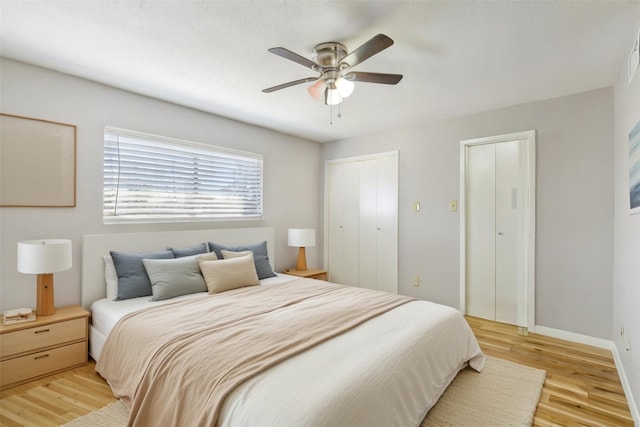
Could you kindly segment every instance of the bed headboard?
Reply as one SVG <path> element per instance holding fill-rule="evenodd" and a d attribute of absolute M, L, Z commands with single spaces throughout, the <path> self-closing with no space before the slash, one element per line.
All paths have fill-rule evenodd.
<path fill-rule="evenodd" d="M 103 256 L 108 255 L 113 250 L 133 253 L 160 250 L 169 247 L 187 247 L 211 241 L 230 246 L 234 246 L 258 243 L 266 240 L 270 263 L 273 269 L 275 262 L 274 227 L 258 227 L 256 228 L 218 229 L 196 230 L 106 234 L 84 235 L 82 249 L 82 277 L 81 292 L 82 306 L 88 310 L 93 302 L 106 296 L 106 285 L 104 275 L 104 267 Z"/>

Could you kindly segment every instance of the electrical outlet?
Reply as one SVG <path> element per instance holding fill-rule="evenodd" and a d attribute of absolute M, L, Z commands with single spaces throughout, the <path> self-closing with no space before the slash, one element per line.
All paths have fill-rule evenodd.
<path fill-rule="evenodd" d="M 626 353 L 627 360 L 631 360 L 631 345 L 630 340 L 625 340 L 624 343 L 625 355 Z"/>
<path fill-rule="evenodd" d="M 420 285 L 420 276 L 416 276 L 413 278 L 412 285 L 412 286 L 417 287 L 421 286 Z"/>

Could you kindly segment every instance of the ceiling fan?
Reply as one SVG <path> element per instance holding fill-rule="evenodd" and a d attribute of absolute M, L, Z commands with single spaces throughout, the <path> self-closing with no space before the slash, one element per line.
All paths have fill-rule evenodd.
<path fill-rule="evenodd" d="M 275 47 L 267 50 L 272 53 L 297 63 L 321 74 L 319 76 L 300 79 L 264 89 L 263 92 L 268 93 L 303 83 L 316 82 L 308 88 L 309 94 L 316 99 L 323 97 L 326 105 L 338 105 L 354 91 L 354 81 L 395 85 L 402 79 L 403 75 L 352 71 L 351 69 L 362 62 L 392 45 L 395 41 L 383 34 L 378 34 L 350 53 L 343 44 L 336 42 L 327 42 L 319 44 L 314 47 L 312 55 L 313 61 L 282 47 Z"/>

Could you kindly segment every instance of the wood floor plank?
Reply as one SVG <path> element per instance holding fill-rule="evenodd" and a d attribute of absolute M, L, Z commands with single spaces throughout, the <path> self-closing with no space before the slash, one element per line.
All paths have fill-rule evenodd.
<path fill-rule="evenodd" d="M 532 424 L 537 427 L 578 426 L 634 426 L 611 353 L 607 350 L 535 334 L 519 335 L 516 327 L 471 317 L 466 317 L 484 352 L 489 355 L 547 371 L 547 376 Z M 0 427 L 54 427 L 107 405 L 115 400 L 107 384 L 95 371 L 95 363 L 91 362 L 85 366 L 57 374 L 0 392 Z"/>
<path fill-rule="evenodd" d="M 37 388 L 19 396 L 31 402 L 35 406 L 39 407 L 43 412 L 60 415 L 73 409 L 73 403 L 69 402 L 64 402 L 61 398 L 62 396 L 57 393 L 43 393 L 38 391 L 45 389 L 43 388 Z"/>
<path fill-rule="evenodd" d="M 15 420 L 29 426 L 57 426 L 66 422 L 65 419 L 55 412 L 49 411 L 45 408 L 33 402 L 23 394 L 12 398 L 13 407 L 17 409 L 15 412 Z"/>

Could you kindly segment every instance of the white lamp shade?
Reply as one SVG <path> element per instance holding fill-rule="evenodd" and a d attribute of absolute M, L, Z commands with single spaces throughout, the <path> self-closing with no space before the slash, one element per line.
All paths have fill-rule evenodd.
<path fill-rule="evenodd" d="M 314 229 L 288 229 L 288 246 L 299 247 L 311 247 L 315 246 L 316 241 Z"/>
<path fill-rule="evenodd" d="M 62 239 L 42 239 L 38 240 L 30 240 L 17 242 L 17 268 L 19 272 L 29 274 L 47 274 L 66 270 L 72 267 L 72 248 L 70 240 Z"/>
<path fill-rule="evenodd" d="M 338 89 L 329 87 L 325 90 L 325 104 L 328 105 L 337 105 L 341 103 L 342 102 L 342 98 Z"/>
<path fill-rule="evenodd" d="M 342 98 L 346 98 L 351 95 L 353 91 L 355 86 L 353 82 L 345 79 L 346 78 L 341 77 L 337 79 L 335 83 L 336 87 L 339 91 L 340 95 Z"/>

